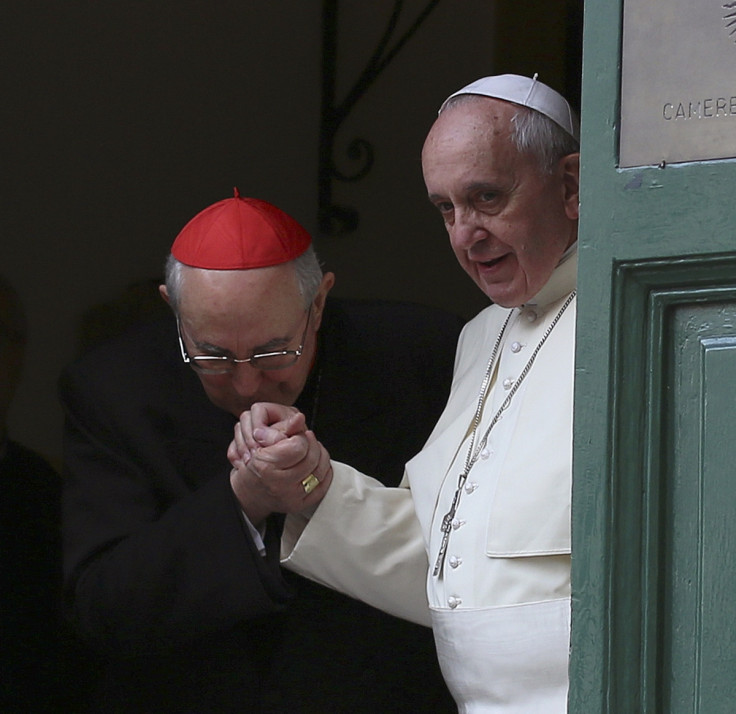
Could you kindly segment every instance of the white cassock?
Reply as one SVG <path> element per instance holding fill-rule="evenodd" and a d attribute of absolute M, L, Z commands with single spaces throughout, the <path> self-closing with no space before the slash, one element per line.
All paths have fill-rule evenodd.
<path fill-rule="evenodd" d="M 502 339 L 477 433 L 481 436 L 522 373 L 549 326 L 575 287 L 577 255 L 572 247 L 538 296 L 520 308 L 507 309 L 492 305 L 467 324 L 460 337 L 451 392 L 446 408 L 422 451 L 407 464 L 402 486 L 391 489 L 345 465 L 333 461 L 334 480 L 325 498 L 311 516 L 288 516 L 282 542 L 284 566 L 396 615 L 433 627 L 442 671 L 461 712 L 472 714 L 561 714 L 566 711 L 570 616 L 570 517 L 575 317 L 574 298 L 547 338 L 468 475 L 451 528 L 444 565 L 439 575 L 432 574 L 442 538 L 441 522 L 450 507 L 466 458 L 479 392 L 492 350 L 508 314 L 512 313 Z"/>

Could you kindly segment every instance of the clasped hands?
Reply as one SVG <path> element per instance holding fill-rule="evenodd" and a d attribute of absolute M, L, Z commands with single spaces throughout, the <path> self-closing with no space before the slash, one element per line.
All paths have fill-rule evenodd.
<path fill-rule="evenodd" d="M 228 449 L 227 455 L 232 467 L 230 476 L 231 486 L 243 510 L 253 525 L 258 527 L 270 513 L 297 513 L 320 502 L 329 487 L 333 475 L 329 455 L 311 430 L 307 430 L 305 416 L 294 407 L 268 403 L 255 403 L 248 412 L 242 414 L 234 430 L 234 438 Z M 315 485 L 312 475 L 320 482 Z"/>

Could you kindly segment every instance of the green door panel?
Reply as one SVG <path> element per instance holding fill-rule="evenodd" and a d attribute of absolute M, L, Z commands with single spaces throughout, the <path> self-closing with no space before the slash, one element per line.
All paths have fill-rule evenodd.
<path fill-rule="evenodd" d="M 728 160 L 620 169 L 618 163 L 621 21 L 624 0 L 586 0 L 583 56 L 581 202 L 575 413 L 573 509 L 573 627 L 571 647 L 569 711 L 578 714 L 715 714 L 736 712 L 736 162 Z"/>
<path fill-rule="evenodd" d="M 715 303 L 681 306 L 672 315 L 673 338 L 672 342 L 673 360 L 668 451 L 672 455 L 662 528 L 662 635 L 661 692 L 662 712 L 707 712 L 732 711 L 736 700 L 736 460 L 736 414 L 734 392 L 736 385 L 736 302 Z"/>

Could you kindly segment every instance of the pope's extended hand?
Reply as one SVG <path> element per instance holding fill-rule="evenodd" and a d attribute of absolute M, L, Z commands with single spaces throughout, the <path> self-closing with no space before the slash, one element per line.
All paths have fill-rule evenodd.
<path fill-rule="evenodd" d="M 272 512 L 295 513 L 317 504 L 324 496 L 333 475 L 328 453 L 312 432 L 307 430 L 304 417 L 296 408 L 273 404 L 255 404 L 250 412 L 244 412 L 234 430 L 234 439 L 228 450 L 228 456 L 233 466 L 231 473 L 231 486 L 244 511 L 252 523 L 257 526 Z"/>
<path fill-rule="evenodd" d="M 293 407 L 271 403 L 257 403 L 252 406 L 250 411 L 243 412 L 238 423 L 235 428 L 234 439 L 228 451 L 228 457 L 234 467 L 238 467 L 249 460 L 252 452 L 262 447 L 269 446 L 287 437 L 306 433 L 306 421 L 303 414 Z"/>

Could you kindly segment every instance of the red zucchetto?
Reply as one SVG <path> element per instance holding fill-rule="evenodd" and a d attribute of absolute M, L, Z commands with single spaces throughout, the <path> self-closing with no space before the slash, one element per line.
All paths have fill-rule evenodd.
<path fill-rule="evenodd" d="M 290 261 L 305 252 L 311 243 L 311 237 L 299 223 L 274 205 L 261 200 L 241 197 L 235 187 L 234 197 L 217 202 L 199 213 L 186 224 L 173 243 L 170 253 L 180 262 L 192 267 L 219 270 L 235 270 L 259 268 L 277 265 Z"/>

